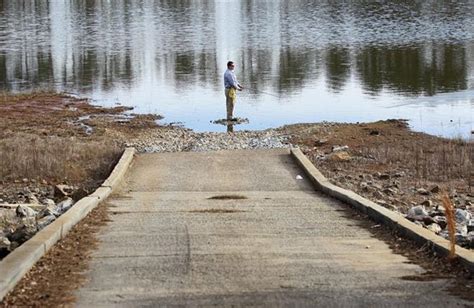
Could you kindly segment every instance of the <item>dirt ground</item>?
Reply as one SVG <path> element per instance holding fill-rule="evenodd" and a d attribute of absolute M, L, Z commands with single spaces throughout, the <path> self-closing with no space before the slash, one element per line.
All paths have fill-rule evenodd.
<path fill-rule="evenodd" d="M 474 142 L 470 140 L 452 140 L 411 131 L 404 120 L 388 120 L 371 123 L 351 124 L 329 123 L 287 125 L 280 129 L 290 136 L 291 143 L 300 146 L 302 150 L 323 174 L 335 184 L 354 191 L 390 209 L 404 213 L 413 206 L 425 203 L 427 207 L 435 207 L 441 205 L 439 193 L 445 191 L 450 195 L 456 207 L 474 211 Z"/>
<path fill-rule="evenodd" d="M 26 202 L 22 196 L 26 186 L 29 191 L 45 191 L 57 184 L 66 184 L 92 192 L 107 177 L 121 153 L 126 139 L 147 128 L 157 126 L 155 121 L 161 117 L 153 115 L 133 115 L 128 107 L 117 106 L 113 108 L 104 108 L 91 105 L 91 100 L 52 93 L 36 93 L 34 94 L 11 95 L 0 97 L 0 113 L 2 117 L 0 124 L 0 203 Z"/>

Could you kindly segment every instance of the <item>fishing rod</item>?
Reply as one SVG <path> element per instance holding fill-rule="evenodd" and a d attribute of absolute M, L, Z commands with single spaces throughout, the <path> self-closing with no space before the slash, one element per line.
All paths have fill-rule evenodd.
<path fill-rule="evenodd" d="M 256 92 L 268 95 L 275 97 L 280 98 L 280 96 L 274 94 L 259 90 L 255 88 L 243 88 L 246 89 L 251 90 Z"/>

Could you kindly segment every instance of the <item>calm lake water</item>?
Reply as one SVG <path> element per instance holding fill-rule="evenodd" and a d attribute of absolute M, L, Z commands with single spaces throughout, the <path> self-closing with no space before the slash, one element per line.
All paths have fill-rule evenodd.
<path fill-rule="evenodd" d="M 414 129 L 438 135 L 470 137 L 474 124 L 474 1 L 340 1 L 278 0 L 264 1 L 136 0 L 0 0 L 0 90 L 18 92 L 42 88 L 75 93 L 93 98 L 97 104 L 109 106 L 120 104 L 134 106 L 139 113 L 157 113 L 165 116 L 165 122 L 181 122 L 187 127 L 197 130 L 225 131 L 225 127 L 209 122 L 225 117 L 225 101 L 222 77 L 228 59 L 236 61 L 236 73 L 239 80 L 247 89 L 239 94 L 235 115 L 249 119 L 249 124 L 240 125 L 236 129 L 262 129 L 290 123 L 327 121 L 358 122 L 392 118 L 407 118 Z"/>

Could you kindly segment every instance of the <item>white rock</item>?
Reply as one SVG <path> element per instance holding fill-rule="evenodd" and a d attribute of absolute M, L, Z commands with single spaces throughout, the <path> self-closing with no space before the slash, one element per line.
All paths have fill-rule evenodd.
<path fill-rule="evenodd" d="M 349 149 L 349 146 L 345 145 L 346 146 L 333 146 L 332 148 L 332 152 L 345 151 Z"/>
<path fill-rule="evenodd" d="M 439 234 L 442 230 L 442 229 L 438 224 L 434 223 L 433 223 L 429 225 L 428 224 L 427 229 L 437 234 Z"/>
<path fill-rule="evenodd" d="M 63 213 L 67 211 L 74 203 L 73 199 L 72 198 L 68 198 L 63 201 L 57 204 L 56 211 L 62 214 Z"/>
<path fill-rule="evenodd" d="M 37 212 L 29 207 L 25 205 L 19 205 L 16 209 L 16 215 L 19 217 L 24 218 L 28 218 L 36 216 Z"/>
<path fill-rule="evenodd" d="M 3 250 L 9 250 L 11 243 L 6 236 L 4 236 L 0 234 L 0 251 Z"/>
<path fill-rule="evenodd" d="M 417 206 L 410 208 L 410 209 L 407 214 L 407 218 L 413 220 L 418 221 L 423 220 L 424 217 L 428 216 L 428 214 L 426 210 L 425 210 L 423 206 Z"/>

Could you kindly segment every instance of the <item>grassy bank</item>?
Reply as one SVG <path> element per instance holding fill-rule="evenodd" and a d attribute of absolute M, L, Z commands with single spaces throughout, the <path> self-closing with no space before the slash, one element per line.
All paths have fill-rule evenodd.
<path fill-rule="evenodd" d="M 90 191 L 106 178 L 123 150 L 125 137 L 117 139 L 117 132 L 129 133 L 136 128 L 141 128 L 155 125 L 153 116 L 139 116 L 135 118 L 123 114 L 130 109 L 119 106 L 114 108 L 104 108 L 91 105 L 89 100 L 76 98 L 65 95 L 52 93 L 34 93 L 36 94 L 4 95 L 0 98 L 0 111 L 2 118 L 0 125 L 0 184 L 3 194 L 0 198 L 6 201 L 12 201 L 14 190 L 23 185 L 35 186 L 43 183 L 54 184 L 65 183 L 78 187 L 83 187 Z M 114 138 L 110 132 L 115 132 Z"/>

